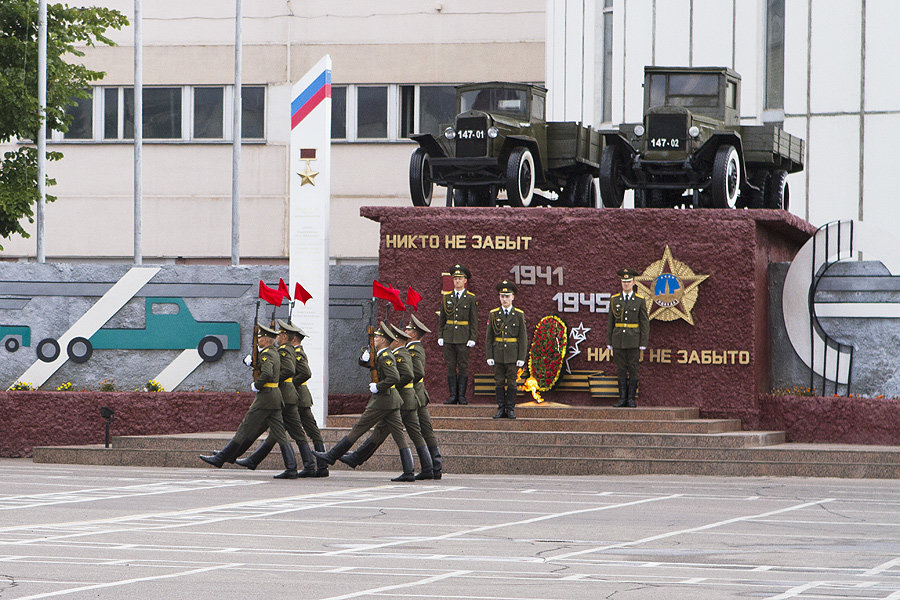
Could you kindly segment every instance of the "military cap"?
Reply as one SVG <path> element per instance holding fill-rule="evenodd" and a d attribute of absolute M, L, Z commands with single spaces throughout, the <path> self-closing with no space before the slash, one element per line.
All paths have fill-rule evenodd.
<path fill-rule="evenodd" d="M 285 321 L 279 318 L 276 322 L 280 330 L 281 330 L 290 334 L 296 334 L 305 337 L 308 335 L 298 326 L 294 324 Z"/>
<path fill-rule="evenodd" d="M 467 278 L 467 279 L 471 279 L 471 274 L 468 268 L 460 264 L 455 264 L 451 269 L 451 276 L 455 277 L 458 276 L 463 276 Z"/>
<path fill-rule="evenodd" d="M 258 326 L 258 337 L 272 337 L 274 338 L 277 334 L 276 330 L 260 323 Z"/>
<path fill-rule="evenodd" d="M 617 271 L 617 275 L 619 276 L 622 281 L 632 281 L 637 273 L 633 270 L 629 268 L 622 268 Z"/>
<path fill-rule="evenodd" d="M 374 334 L 384 337 L 392 341 L 396 341 L 396 337 L 391 328 L 386 324 L 382 321 L 380 321 L 379 326 L 374 332 Z"/>
<path fill-rule="evenodd" d="M 410 315 L 410 322 L 406 326 L 407 329 L 417 329 L 423 334 L 432 332 L 414 315 Z"/>
<path fill-rule="evenodd" d="M 400 336 L 405 340 L 410 339 L 410 336 L 401 328 L 393 324 L 389 325 L 397 335 L 399 340 Z"/>
<path fill-rule="evenodd" d="M 513 294 L 517 293 L 517 288 L 515 284 L 507 280 L 502 280 L 496 287 L 497 291 L 501 294 Z"/>

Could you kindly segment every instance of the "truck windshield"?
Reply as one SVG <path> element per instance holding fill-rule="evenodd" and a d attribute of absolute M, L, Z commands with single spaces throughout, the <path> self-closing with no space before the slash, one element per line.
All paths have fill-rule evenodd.
<path fill-rule="evenodd" d="M 522 116 L 527 116 L 527 93 L 523 90 L 503 88 L 481 88 L 483 89 L 465 91 L 460 94 L 460 112 L 466 112 L 470 110 L 477 110 L 492 113 L 496 112 L 516 114 Z"/>
<path fill-rule="evenodd" d="M 671 74 L 667 75 L 655 74 L 650 77 L 650 106 L 668 105 L 673 106 L 697 106 L 710 107 L 718 105 L 719 79 L 719 74 L 698 74 Z"/>

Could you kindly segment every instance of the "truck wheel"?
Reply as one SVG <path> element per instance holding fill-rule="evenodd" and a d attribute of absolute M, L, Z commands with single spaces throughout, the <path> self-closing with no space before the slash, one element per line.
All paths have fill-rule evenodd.
<path fill-rule="evenodd" d="M 469 190 L 466 188 L 459 188 L 453 190 L 453 205 L 457 207 L 464 207 L 469 206 Z"/>
<path fill-rule="evenodd" d="M 648 198 L 649 194 L 649 190 L 641 189 L 633 189 L 633 200 L 634 208 L 647 208 L 649 204 Z M 602 190 L 601 193 L 602 196 Z"/>
<path fill-rule="evenodd" d="M 224 351 L 223 345 L 220 339 L 214 336 L 206 336 L 200 340 L 197 349 L 199 354 L 205 362 L 215 362 L 220 359 Z"/>
<path fill-rule="evenodd" d="M 735 208 L 740 189 L 740 163 L 736 149 L 730 145 L 722 145 L 717 151 L 713 165 L 710 188 L 712 208 Z"/>
<path fill-rule="evenodd" d="M 765 208 L 789 210 L 789 186 L 787 180 L 788 173 L 783 170 L 776 170 L 772 172 L 765 190 Z"/>
<path fill-rule="evenodd" d="M 45 338 L 38 343 L 36 347 L 36 352 L 37 356 L 41 361 L 49 363 L 54 361 L 60 356 L 60 347 L 57 341 L 51 338 Z"/>
<path fill-rule="evenodd" d="M 410 189 L 412 201 L 415 206 L 431 206 L 433 187 L 431 168 L 429 157 L 423 148 L 416 148 L 412 154 L 410 161 L 409 175 L 410 185 Z"/>
<path fill-rule="evenodd" d="M 14 337 L 8 337 L 4 343 L 4 347 L 8 352 L 13 353 L 17 351 L 20 347 L 20 343 L 18 339 Z"/>
<path fill-rule="evenodd" d="M 742 191 L 739 206 L 756 209 L 765 207 L 765 198 L 769 184 L 770 174 L 767 170 L 756 170 L 748 174 L 749 183 L 759 189 L 753 189 L 749 187 Z"/>
<path fill-rule="evenodd" d="M 92 355 L 93 349 L 92 345 L 89 340 L 83 337 L 75 337 L 67 344 L 67 354 L 70 360 L 76 363 L 84 363 L 89 360 Z"/>
<path fill-rule="evenodd" d="M 619 146 L 613 145 L 605 147 L 601 155 L 599 171 L 599 185 L 602 202 L 605 207 L 612 208 L 618 208 L 622 206 L 624 198 L 625 186 L 621 178 L 622 164 L 622 151 Z M 638 207 L 636 198 L 634 207 Z"/>
<path fill-rule="evenodd" d="M 576 176 L 572 199 L 572 206 L 577 207 L 596 207 L 596 194 L 591 173 L 584 173 Z"/>
<path fill-rule="evenodd" d="M 506 170 L 506 181 L 507 197 L 510 205 L 516 207 L 530 207 L 534 198 L 535 180 L 535 168 L 532 153 L 527 148 L 519 147 L 510 152 Z"/>
<path fill-rule="evenodd" d="M 499 189 L 497 185 L 490 185 L 478 188 L 474 188 L 470 193 L 469 198 L 469 206 L 491 207 L 495 207 L 496 205 Z"/>

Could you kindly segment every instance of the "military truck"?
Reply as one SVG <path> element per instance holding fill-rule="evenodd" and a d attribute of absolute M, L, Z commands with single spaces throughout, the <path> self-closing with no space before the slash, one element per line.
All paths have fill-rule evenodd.
<path fill-rule="evenodd" d="M 605 134 L 606 142 L 600 161 L 599 186 L 603 204 L 608 207 L 621 207 L 625 189 L 635 189 L 635 207 L 669 207 L 682 206 L 722 208 L 737 207 L 787 209 L 789 205 L 787 174 L 803 170 L 804 141 L 786 132 L 777 124 L 745 125 L 740 124 L 740 75 L 727 67 L 647 67 L 644 71 L 644 117 L 641 123 L 621 124 L 617 132 Z"/>
<path fill-rule="evenodd" d="M 598 175 L 603 139 L 599 132 L 578 122 L 547 122 L 545 117 L 546 89 L 540 86 L 520 83 L 491 82 L 463 85 L 457 88 L 456 106 L 457 116 L 453 124 L 445 125 L 439 134 L 420 133 L 409 136 L 420 145 L 412 154 L 409 169 L 410 193 L 415 206 L 431 206 L 434 184 L 447 186 L 446 206 L 496 206 L 500 189 L 506 189 L 506 204 L 517 207 L 551 204 L 562 206 L 597 206 L 594 178 Z M 535 193 L 535 188 L 557 193 L 556 199 Z"/>

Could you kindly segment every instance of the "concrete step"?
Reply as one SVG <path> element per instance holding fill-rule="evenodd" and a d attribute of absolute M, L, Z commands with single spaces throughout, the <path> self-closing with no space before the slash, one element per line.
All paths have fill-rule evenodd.
<path fill-rule="evenodd" d="M 615 419 L 622 418 L 640 420 L 698 419 L 700 415 L 698 407 L 651 407 L 617 408 L 610 406 L 586 407 L 572 407 L 556 404 L 546 403 L 539 405 L 530 402 L 515 405 L 516 417 L 529 418 Z M 433 417 L 492 417 L 497 411 L 496 404 L 446 405 L 433 403 L 428 405 L 429 414 Z"/>
<path fill-rule="evenodd" d="M 530 418 L 502 419 L 494 419 L 490 417 L 441 417 L 431 416 L 434 429 L 475 430 L 541 431 L 661 433 L 719 433 L 740 430 L 740 419 L 687 419 L 665 420 L 609 419 Z M 328 427 L 352 427 L 358 419 L 359 415 L 328 416 L 327 423 Z"/>

